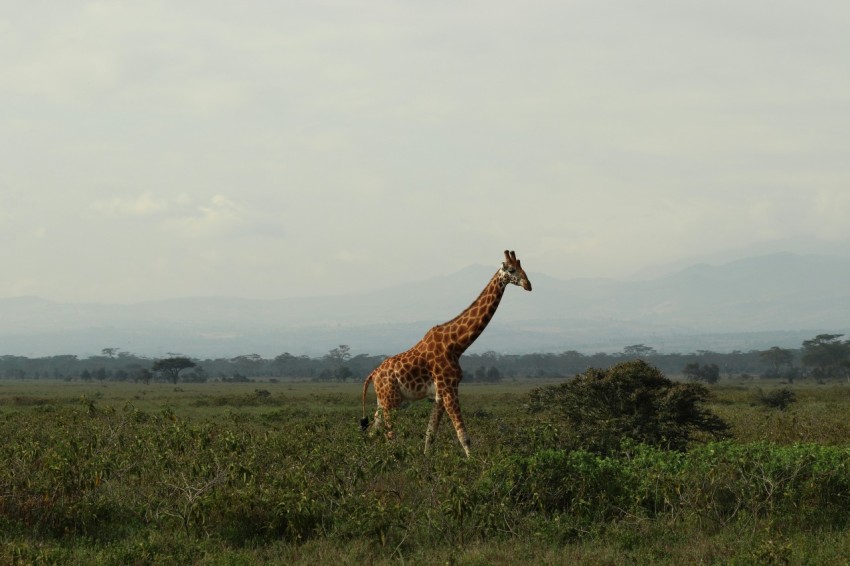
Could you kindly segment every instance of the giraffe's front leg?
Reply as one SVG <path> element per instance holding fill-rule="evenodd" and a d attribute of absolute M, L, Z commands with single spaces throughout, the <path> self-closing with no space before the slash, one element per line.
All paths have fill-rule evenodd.
<path fill-rule="evenodd" d="M 456 388 L 448 388 L 444 395 L 440 395 L 444 400 L 445 409 L 453 423 L 458 439 L 467 457 L 470 457 L 470 450 L 471 442 L 466 432 L 461 412 Z"/>
<path fill-rule="evenodd" d="M 430 416 L 428 427 L 426 432 L 424 452 L 427 453 L 430 446 L 433 442 L 436 436 L 437 432 L 444 410 L 443 399 L 438 395 L 436 395 L 435 403 Z"/>

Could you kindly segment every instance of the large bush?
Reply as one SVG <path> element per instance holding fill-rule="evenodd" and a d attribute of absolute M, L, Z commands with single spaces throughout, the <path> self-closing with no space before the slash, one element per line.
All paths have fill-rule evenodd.
<path fill-rule="evenodd" d="M 710 394 L 704 386 L 694 383 L 676 383 L 665 377 L 660 370 L 640 360 L 635 360 L 618 364 L 606 370 L 591 369 L 560 385 L 543 387 L 531 391 L 529 407 L 534 411 L 543 411 L 564 424 L 565 435 L 562 439 L 573 447 L 603 454 L 619 451 L 624 440 L 674 450 L 683 450 L 695 439 L 723 438 L 727 433 L 728 425 L 718 417 L 702 406 Z"/>

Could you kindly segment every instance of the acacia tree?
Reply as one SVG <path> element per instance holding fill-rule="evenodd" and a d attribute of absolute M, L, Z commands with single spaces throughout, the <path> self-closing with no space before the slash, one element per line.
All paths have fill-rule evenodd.
<path fill-rule="evenodd" d="M 325 356 L 325 360 L 330 362 L 333 368 L 333 374 L 336 379 L 344 382 L 353 375 L 351 371 L 346 364 L 351 357 L 350 348 L 348 345 L 339 345 L 338 347 L 331 350 Z"/>
<path fill-rule="evenodd" d="M 115 358 L 118 353 L 120 349 L 118 348 L 111 347 L 107 348 L 103 348 L 101 353 L 104 357 L 108 357 L 111 359 Z"/>
<path fill-rule="evenodd" d="M 817 377 L 836 377 L 847 371 L 848 363 L 850 363 L 850 341 L 841 341 L 842 334 L 820 334 L 814 338 L 803 342 L 803 354 L 802 359 L 803 365 L 813 368 L 813 374 Z"/>
<path fill-rule="evenodd" d="M 787 365 L 786 376 L 790 377 L 794 374 L 793 369 L 794 355 L 793 351 L 775 346 L 767 350 L 760 352 L 759 356 L 764 363 L 770 364 L 771 368 L 766 375 L 769 377 L 781 377 L 780 367 Z"/>
<path fill-rule="evenodd" d="M 179 356 L 170 358 L 160 359 L 155 361 L 152 367 L 153 371 L 165 376 L 175 384 L 177 383 L 181 371 L 191 368 L 196 367 L 195 362 L 188 358 L 183 356 Z"/>
<path fill-rule="evenodd" d="M 713 384 L 719 380 L 720 374 L 719 366 L 715 364 L 704 364 L 702 365 L 697 362 L 688 363 L 683 369 L 683 373 L 692 381 L 702 381 L 706 383 Z"/>
<path fill-rule="evenodd" d="M 247 377 L 256 377 L 262 373 L 265 361 L 259 354 L 253 353 L 254 354 L 241 355 L 231 359 L 230 362 L 234 368 L 234 375 L 243 375 Z"/>
<path fill-rule="evenodd" d="M 638 344 L 634 345 L 626 346 L 623 351 L 624 356 L 632 358 L 643 358 L 657 354 L 657 351 L 653 347 L 642 344 Z"/>

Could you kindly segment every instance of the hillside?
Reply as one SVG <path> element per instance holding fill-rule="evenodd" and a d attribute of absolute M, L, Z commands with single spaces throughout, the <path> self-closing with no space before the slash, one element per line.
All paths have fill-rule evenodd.
<path fill-rule="evenodd" d="M 478 351 L 489 350 L 516 353 L 539 351 L 618 351 L 628 344 L 644 343 L 665 351 L 722 350 L 760 348 L 775 345 L 794 347 L 818 332 L 842 332 L 850 327 L 850 260 L 838 257 L 779 253 L 716 265 L 698 264 L 651 280 L 585 279 L 562 280 L 531 272 L 533 293 L 510 287 L 492 324 L 473 347 Z M 269 357 L 283 352 L 316 355 L 344 342 L 358 353 L 393 353 L 410 346 L 432 325 L 452 318 L 474 300 L 496 268 L 472 266 L 452 274 L 350 296 L 310 297 L 271 301 L 236 298 L 186 298 L 131 304 L 66 304 L 31 297 L 0 299 L 0 353 L 36 356 L 62 353 L 91 354 L 111 346 L 142 355 L 162 355 L 170 351 L 202 357 L 224 357 L 253 352 Z"/>

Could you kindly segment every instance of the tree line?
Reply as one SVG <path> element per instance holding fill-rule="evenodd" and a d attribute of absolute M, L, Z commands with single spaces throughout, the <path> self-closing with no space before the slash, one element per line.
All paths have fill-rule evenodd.
<path fill-rule="evenodd" d="M 660 353 L 650 346 L 639 344 L 627 346 L 621 352 L 586 354 L 571 350 L 558 353 L 502 354 L 491 351 L 465 355 L 461 360 L 465 382 L 496 382 L 507 379 L 572 377 L 593 368 L 605 368 L 630 359 L 641 359 L 670 375 L 683 375 L 690 380 L 712 383 L 723 377 L 766 377 L 792 382 L 799 379 L 850 379 L 850 340 L 844 340 L 842 334 L 820 334 L 795 349 L 773 347 L 766 350 L 735 351 L 724 353 L 702 350 L 686 354 Z M 0 356 L 0 377 L 7 379 L 58 379 L 92 381 L 170 382 L 245 381 L 256 379 L 302 379 L 343 382 L 364 379 L 387 356 L 364 354 L 354 355 L 348 345 L 339 345 L 321 356 L 294 355 L 287 352 L 272 358 L 265 358 L 257 354 L 246 354 L 231 358 L 199 359 L 177 353 L 154 359 L 136 355 L 116 348 L 104 348 L 100 355 L 83 358 L 73 355 L 60 355 L 34 358 L 8 355 Z"/>

